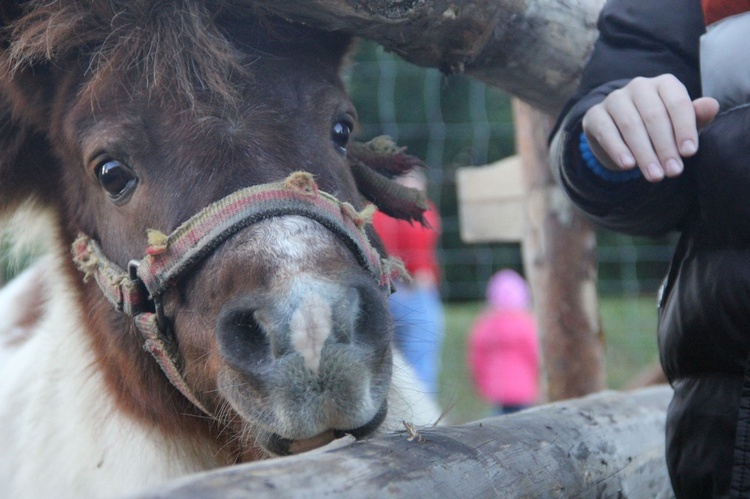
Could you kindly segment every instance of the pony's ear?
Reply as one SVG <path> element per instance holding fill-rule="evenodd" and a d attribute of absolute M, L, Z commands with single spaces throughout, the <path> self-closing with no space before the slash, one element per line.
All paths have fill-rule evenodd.
<path fill-rule="evenodd" d="M 14 67 L 11 60 L 11 32 L 8 26 L 20 13 L 19 2 L 0 0 L 0 218 L 26 200 L 36 199 L 38 205 L 52 202 L 54 189 L 52 185 L 55 176 L 52 172 L 57 162 L 51 155 L 46 133 L 50 123 L 51 98 L 56 90 L 51 65 L 42 62 L 21 67 Z"/>
<path fill-rule="evenodd" d="M 52 74 L 54 70 L 47 64 L 37 64 L 17 69 L 9 68 L 2 52 L 0 56 L 0 90 L 3 99 L 8 105 L 12 112 L 11 117 L 15 121 L 38 131 L 45 131 L 49 125 L 51 104 L 55 91 L 57 79 Z"/>
<path fill-rule="evenodd" d="M 26 200 L 34 200 L 37 207 L 53 203 L 55 198 L 55 192 L 57 160 L 52 157 L 46 135 L 18 118 L 11 103 L 13 98 L 0 89 L 0 219 Z"/>
<path fill-rule="evenodd" d="M 48 13 L 44 8 L 38 8 L 39 12 L 29 10 L 33 3 L 27 0 L 0 0 L 0 94 L 12 106 L 13 118 L 27 125 L 36 125 L 46 129 L 49 123 L 49 108 L 62 72 L 59 63 L 72 55 L 68 33 L 72 32 L 79 33 L 83 31 L 75 22 L 75 8 L 58 8 L 56 12 L 51 5 Z M 78 37 L 83 39 L 86 34 L 82 34 Z"/>

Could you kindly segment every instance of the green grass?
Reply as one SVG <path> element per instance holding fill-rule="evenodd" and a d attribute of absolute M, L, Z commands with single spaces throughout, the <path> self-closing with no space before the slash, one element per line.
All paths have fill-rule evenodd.
<path fill-rule="evenodd" d="M 654 296 L 635 297 L 600 297 L 600 311 L 605 339 L 607 379 L 608 388 L 622 389 L 648 366 L 657 361 L 656 330 L 656 300 Z M 450 423 L 458 424 L 475 420 L 488 415 L 489 407 L 477 396 L 470 380 L 466 362 L 466 342 L 471 325 L 483 307 L 482 303 L 445 304 L 446 331 L 442 357 L 440 405 L 447 410 Z"/>

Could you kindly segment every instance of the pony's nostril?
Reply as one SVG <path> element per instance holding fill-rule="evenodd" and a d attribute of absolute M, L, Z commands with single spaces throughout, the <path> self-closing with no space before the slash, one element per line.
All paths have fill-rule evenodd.
<path fill-rule="evenodd" d="M 271 353 L 271 345 L 265 332 L 256 318 L 256 311 L 250 308 L 237 307 L 231 307 L 225 310 L 218 316 L 216 333 L 220 352 L 229 365 L 235 368 L 245 370 L 253 370 L 269 360 Z"/>

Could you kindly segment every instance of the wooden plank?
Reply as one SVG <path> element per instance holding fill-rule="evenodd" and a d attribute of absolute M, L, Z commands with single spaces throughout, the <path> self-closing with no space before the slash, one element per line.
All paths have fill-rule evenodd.
<path fill-rule="evenodd" d="M 169 483 L 136 496 L 142 498 L 213 498 L 402 497 L 666 497 L 672 495 L 664 460 L 664 420 L 672 389 L 663 385 L 631 393 L 604 392 L 584 398 L 540 406 L 517 414 L 487 419 L 466 425 L 421 429 L 421 439 L 409 439 L 406 433 L 377 437 L 364 441 L 347 443 L 302 455 L 247 464 L 196 475 Z"/>
<path fill-rule="evenodd" d="M 462 240 L 468 243 L 491 242 L 517 242 L 522 240 L 525 230 L 526 210 L 524 183 L 523 184 L 521 157 L 512 156 L 484 167 L 469 167 L 459 168 L 456 175 L 460 232 Z"/>

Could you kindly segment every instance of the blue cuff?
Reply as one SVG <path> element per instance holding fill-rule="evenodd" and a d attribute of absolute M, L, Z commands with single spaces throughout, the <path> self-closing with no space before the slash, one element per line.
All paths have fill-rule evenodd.
<path fill-rule="evenodd" d="M 615 183 L 625 182 L 642 177 L 642 172 L 637 167 L 631 170 L 615 171 L 605 168 L 594 155 L 590 148 L 584 132 L 580 136 L 579 150 L 584 163 L 598 178 Z"/>

